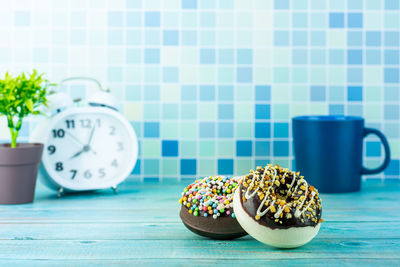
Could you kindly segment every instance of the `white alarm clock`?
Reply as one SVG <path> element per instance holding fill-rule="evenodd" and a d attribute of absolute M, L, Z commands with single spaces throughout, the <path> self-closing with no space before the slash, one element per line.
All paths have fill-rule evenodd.
<path fill-rule="evenodd" d="M 80 77 L 65 79 L 60 84 L 66 81 L 82 79 L 95 81 L 99 86 L 101 90 L 89 97 L 85 106 L 74 106 L 73 102 L 65 93 L 59 92 L 49 96 L 49 105 L 52 115 L 37 126 L 31 137 L 31 142 L 40 142 L 45 144 L 40 171 L 42 179 L 51 188 L 58 190 L 59 197 L 65 191 L 82 191 L 112 188 L 116 191 L 117 186 L 129 176 L 137 161 L 138 148 L 137 137 L 128 120 L 118 112 L 115 100 L 109 92 L 103 90 L 97 81 L 90 78 Z"/>

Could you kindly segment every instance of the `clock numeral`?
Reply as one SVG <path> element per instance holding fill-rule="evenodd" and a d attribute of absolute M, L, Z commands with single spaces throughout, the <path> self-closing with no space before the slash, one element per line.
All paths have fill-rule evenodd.
<path fill-rule="evenodd" d="M 116 129 L 114 126 L 110 126 L 110 130 L 109 135 L 115 135 Z"/>
<path fill-rule="evenodd" d="M 100 168 L 98 171 L 99 175 L 99 178 L 102 178 L 106 176 L 105 169 L 104 168 Z"/>
<path fill-rule="evenodd" d="M 65 122 L 66 124 L 66 126 L 69 130 L 71 128 L 75 128 L 75 120 L 66 120 Z"/>
<path fill-rule="evenodd" d="M 80 119 L 81 127 L 84 128 L 92 128 L 92 123 L 90 119 L 82 119 L 81 121 Z"/>
<path fill-rule="evenodd" d="M 55 170 L 59 172 L 62 171 L 63 171 L 63 163 L 61 162 L 57 162 L 55 166 Z"/>
<path fill-rule="evenodd" d="M 111 166 L 116 167 L 118 167 L 118 163 L 116 159 L 115 159 L 111 162 Z"/>
<path fill-rule="evenodd" d="M 86 170 L 84 173 L 84 177 L 88 179 L 90 179 L 92 176 L 92 174 L 90 170 Z"/>
<path fill-rule="evenodd" d="M 118 142 L 117 144 L 118 146 L 117 151 L 123 151 L 124 150 L 124 146 L 122 142 Z"/>
<path fill-rule="evenodd" d="M 101 119 L 96 119 L 95 124 L 97 124 L 97 127 L 101 127 Z"/>
<path fill-rule="evenodd" d="M 49 145 L 51 146 L 47 146 L 49 147 L 47 148 L 49 152 L 50 155 L 54 154 L 56 151 L 56 147 L 53 145 Z"/>
<path fill-rule="evenodd" d="M 75 178 L 78 171 L 74 169 L 72 169 L 69 171 L 73 174 L 72 175 L 71 179 L 74 179 Z"/>
<path fill-rule="evenodd" d="M 65 131 L 62 129 L 60 129 L 56 130 L 58 129 L 53 129 L 53 137 L 55 138 L 59 137 L 57 138 L 63 138 L 65 135 Z"/>

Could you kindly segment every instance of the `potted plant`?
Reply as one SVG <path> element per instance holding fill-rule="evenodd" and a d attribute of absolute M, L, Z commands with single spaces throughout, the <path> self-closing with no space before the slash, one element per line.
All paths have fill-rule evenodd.
<path fill-rule="evenodd" d="M 11 137 L 11 144 L 0 144 L 0 204 L 14 204 L 29 203 L 33 201 L 38 169 L 43 150 L 43 144 L 31 143 L 17 143 L 17 139 L 22 125 L 23 119 L 30 115 L 38 115 L 41 108 L 47 106 L 47 80 L 43 79 L 43 74 L 38 74 L 35 69 L 31 74 L 22 73 L 17 76 L 13 76 L 6 72 L 4 79 L 0 79 L 0 115 L 6 117 Z"/>

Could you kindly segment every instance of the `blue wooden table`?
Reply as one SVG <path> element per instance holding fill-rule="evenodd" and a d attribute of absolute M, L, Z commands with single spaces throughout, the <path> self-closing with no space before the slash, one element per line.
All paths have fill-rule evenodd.
<path fill-rule="evenodd" d="M 0 266 L 50 266 L 69 265 L 92 266 L 118 264 L 130 266 L 134 265 L 191 266 L 203 265 L 210 266 L 215 263 L 228 266 L 262 265 L 324 265 L 391 266 L 400 265 L 400 183 L 394 182 L 390 183 L 374 182 L 364 183 L 362 192 L 350 194 L 332 195 L 322 195 L 324 222 L 318 235 L 312 242 L 300 248 L 283 250 L 269 247 L 248 236 L 232 241 L 220 241 L 207 239 L 196 235 L 186 229 L 181 222 L 178 215 L 179 207 L 178 200 L 181 191 L 186 184 L 142 184 L 128 181 L 121 185 L 117 196 L 108 190 L 91 193 L 67 195 L 57 199 L 55 193 L 39 185 L 34 204 L 0 206 Z"/>

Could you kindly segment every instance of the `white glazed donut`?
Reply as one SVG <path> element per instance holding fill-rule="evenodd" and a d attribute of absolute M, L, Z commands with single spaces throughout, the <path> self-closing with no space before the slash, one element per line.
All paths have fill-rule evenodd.
<path fill-rule="evenodd" d="M 258 166 L 256 171 L 251 170 L 250 174 L 244 176 L 240 185 L 234 196 L 233 207 L 237 220 L 244 230 L 257 240 L 271 246 L 282 248 L 292 248 L 301 246 L 312 240 L 317 234 L 320 228 L 322 210 L 321 201 L 319 197 L 318 192 L 314 187 L 309 185 L 299 173 L 295 173 L 277 166 L 268 165 L 264 168 Z"/>

